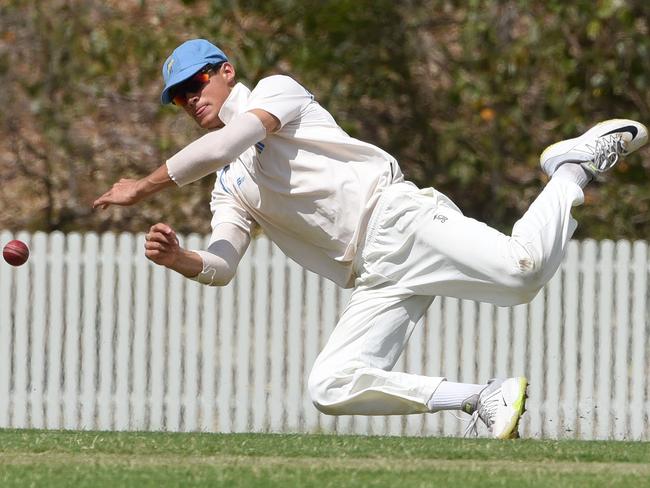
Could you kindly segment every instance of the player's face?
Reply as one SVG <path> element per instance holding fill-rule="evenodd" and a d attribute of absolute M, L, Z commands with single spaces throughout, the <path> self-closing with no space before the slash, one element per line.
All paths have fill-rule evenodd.
<path fill-rule="evenodd" d="M 229 63 L 223 63 L 217 71 L 210 73 L 209 79 L 204 83 L 199 83 L 190 91 L 185 92 L 185 99 L 186 103 L 182 106 L 188 114 L 193 118 L 198 125 L 205 129 L 217 129 L 223 127 L 224 123 L 219 118 L 219 111 L 227 98 L 235 82 L 235 71 L 233 66 Z"/>

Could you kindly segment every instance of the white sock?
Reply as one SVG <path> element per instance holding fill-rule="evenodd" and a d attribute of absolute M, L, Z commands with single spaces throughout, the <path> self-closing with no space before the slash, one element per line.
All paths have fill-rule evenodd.
<path fill-rule="evenodd" d="M 571 163 L 564 163 L 555 172 L 552 177 L 557 177 L 569 180 L 577 184 L 584 189 L 587 184 L 592 180 L 592 176 L 579 164 Z"/>
<path fill-rule="evenodd" d="M 427 403 L 430 411 L 434 412 L 442 410 L 462 410 L 462 406 L 463 402 L 473 395 L 478 395 L 486 386 L 485 384 L 481 385 L 450 382 L 445 380 L 441 382 L 439 386 Z"/>

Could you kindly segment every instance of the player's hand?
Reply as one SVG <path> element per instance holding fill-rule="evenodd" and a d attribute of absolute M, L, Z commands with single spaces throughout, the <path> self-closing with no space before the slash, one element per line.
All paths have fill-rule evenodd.
<path fill-rule="evenodd" d="M 148 259 L 157 264 L 168 267 L 172 267 L 182 254 L 182 249 L 179 244 L 177 236 L 174 230 L 168 225 L 161 223 L 157 223 L 151 227 L 149 231 L 145 236 L 145 255 Z"/>
<path fill-rule="evenodd" d="M 133 179 L 121 179 L 111 187 L 112 188 L 95 200 L 93 204 L 93 208 L 98 208 L 105 209 L 110 205 L 130 206 L 136 203 L 142 198 L 138 184 L 139 180 Z"/>

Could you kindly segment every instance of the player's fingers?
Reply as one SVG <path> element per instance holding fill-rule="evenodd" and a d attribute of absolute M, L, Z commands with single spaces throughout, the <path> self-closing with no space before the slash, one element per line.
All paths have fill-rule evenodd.
<path fill-rule="evenodd" d="M 97 207 L 104 209 L 108 207 L 108 202 L 107 202 L 110 191 L 109 191 L 95 200 L 93 203 L 93 208 L 99 208 Z"/>
<path fill-rule="evenodd" d="M 158 223 L 153 225 L 150 229 L 151 232 L 161 232 L 168 235 L 171 234 L 175 234 L 173 230 L 169 225 L 162 223 Z"/>
<path fill-rule="evenodd" d="M 157 264 L 164 265 L 169 262 L 171 254 L 169 253 L 157 250 L 145 250 L 145 257 L 151 261 Z"/>
<path fill-rule="evenodd" d="M 148 251 L 153 251 L 168 252 L 170 251 L 169 247 L 166 243 L 155 241 L 150 240 L 145 242 L 145 250 Z"/>
<path fill-rule="evenodd" d="M 149 233 L 152 235 L 156 233 L 160 234 L 166 237 L 166 242 L 172 245 L 179 245 L 179 241 L 176 234 L 172 228 L 166 224 L 159 223 L 152 226 Z"/>
<path fill-rule="evenodd" d="M 149 236 L 145 241 L 145 248 L 152 248 L 156 246 L 148 246 L 154 244 L 168 248 L 174 244 L 169 241 L 167 237 L 159 233 L 156 233 Z"/>
<path fill-rule="evenodd" d="M 175 236 L 170 235 L 157 231 L 150 231 L 145 237 L 145 241 L 154 241 L 162 243 L 168 245 L 173 245 L 177 244 Z"/>
<path fill-rule="evenodd" d="M 155 262 L 163 258 L 164 254 L 157 250 L 146 250 L 145 253 L 145 257 L 150 260 Z"/>

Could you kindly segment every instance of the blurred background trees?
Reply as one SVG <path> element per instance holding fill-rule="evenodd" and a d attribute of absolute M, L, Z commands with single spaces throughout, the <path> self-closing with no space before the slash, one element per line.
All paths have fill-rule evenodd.
<path fill-rule="evenodd" d="M 350 134 L 384 148 L 398 158 L 408 178 L 422 186 L 431 185 L 451 196 L 465 213 L 507 232 L 545 183 L 537 158 L 546 145 L 577 134 L 603 118 L 626 117 L 650 123 L 650 3 L 642 0 L 505 1 L 379 0 L 49 0 L 5 0 L 0 6 L 0 178 L 0 228 L 39 230 L 145 230 L 156 221 L 165 221 L 184 233 L 209 231 L 209 194 L 214 180 L 208 178 L 180 190 L 167 191 L 134 208 L 92 212 L 90 203 L 120 177 L 140 177 L 202 133 L 174 107 L 160 107 L 160 66 L 172 49 L 187 38 L 203 37 L 214 41 L 233 59 L 241 80 L 251 87 L 262 77 L 277 73 L 291 74 L 308 88 Z M 580 226 L 576 237 L 647 239 L 650 232 L 650 150 L 646 148 L 617 167 L 605 185 L 592 185 L 585 196 L 588 204 L 575 210 Z"/>

